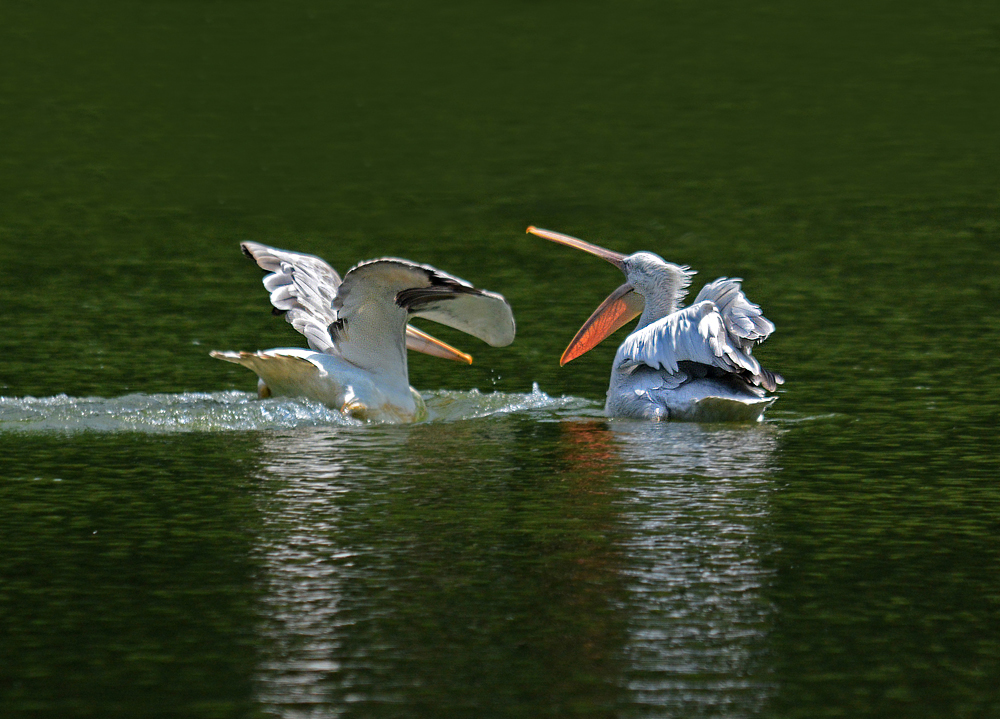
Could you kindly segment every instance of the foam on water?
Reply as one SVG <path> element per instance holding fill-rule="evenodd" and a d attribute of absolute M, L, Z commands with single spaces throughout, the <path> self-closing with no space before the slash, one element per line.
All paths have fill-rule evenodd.
<path fill-rule="evenodd" d="M 537 383 L 533 383 L 531 392 L 526 394 L 501 392 L 483 393 L 476 389 L 468 391 L 454 391 L 442 390 L 423 394 L 428 410 L 428 421 L 448 421 L 465 420 L 512 413 L 530 413 L 541 419 L 568 416 L 602 416 L 602 406 L 584 399 L 575 397 L 552 397 L 541 391 Z"/>
<path fill-rule="evenodd" d="M 0 397 L 0 432 L 133 432 L 156 433 L 271 430 L 315 426 L 361 426 L 360 422 L 350 419 L 319 403 L 303 399 L 278 398 L 261 400 L 251 393 L 229 391 L 212 393 L 132 394 L 112 398 L 92 397 L 71 397 L 65 394 L 48 397 Z M 601 414 L 595 403 L 572 397 L 553 398 L 542 392 L 535 383 L 530 393 L 483 393 L 479 391 L 437 391 L 424 394 L 428 410 L 428 422 L 457 421 L 522 412 L 553 418 L 560 416 Z"/>

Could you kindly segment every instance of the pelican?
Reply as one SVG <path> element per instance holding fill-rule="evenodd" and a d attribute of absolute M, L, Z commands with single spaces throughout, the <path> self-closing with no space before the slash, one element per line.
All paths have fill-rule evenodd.
<path fill-rule="evenodd" d="M 242 251 L 267 273 L 262 284 L 269 292 L 274 314 L 284 314 L 287 321 L 307 339 L 310 349 L 280 348 L 254 352 L 211 351 L 212 357 L 246 366 L 258 375 L 258 393 L 261 398 L 276 396 L 306 397 L 323 403 L 351 417 L 367 421 L 409 422 L 427 415 L 422 398 L 408 383 L 407 349 L 471 364 L 471 356 L 407 324 L 408 317 L 421 317 L 458 329 L 495 346 L 506 346 L 514 340 L 515 328 L 511 307 L 502 295 L 473 287 L 470 283 L 429 266 L 391 257 L 361 262 L 341 277 L 320 257 L 278 249 L 254 242 L 242 242 Z"/>
<path fill-rule="evenodd" d="M 765 392 L 773 392 L 785 379 L 761 366 L 752 355 L 753 346 L 767 338 L 776 328 L 742 292 L 740 278 L 720 278 L 704 286 L 691 306 L 680 308 L 694 273 L 690 268 L 667 262 L 654 253 L 640 251 L 627 256 L 573 237 L 531 226 L 526 232 L 593 254 L 613 264 L 625 274 L 627 281 L 612 293 L 586 321 L 561 356 L 561 366 L 583 354 L 639 315 L 638 325 L 619 347 L 614 361 L 604 414 L 614 417 L 705 422 L 726 421 L 760 421 L 765 409 L 778 398 Z"/>

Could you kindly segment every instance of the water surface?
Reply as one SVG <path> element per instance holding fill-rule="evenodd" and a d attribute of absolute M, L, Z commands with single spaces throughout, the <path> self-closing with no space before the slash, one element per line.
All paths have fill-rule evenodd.
<path fill-rule="evenodd" d="M 1000 32 L 990 3 L 915 6 L 886 2 L 824 6 L 626 2 L 613 12 L 599 3 L 297 3 L 104 3 L 101 13 L 54 0 L 0 6 L 0 44 L 14 60 L 0 76 L 0 299 L 0 712 L 3 717 L 707 717 L 980 717 L 1000 714 L 1000 494 L 995 444 L 1000 388 L 992 369 L 1000 322 L 1000 197 L 998 193 Z M 428 400 L 430 419 L 410 426 L 360 425 L 309 402 L 255 399 L 251 373 L 208 357 L 209 349 L 260 349 L 302 342 L 268 307 L 259 272 L 237 250 L 246 238 L 324 256 L 342 273 L 359 260 L 394 255 L 432 264 L 511 299 L 519 329 L 514 345 L 495 349 L 446 328 L 425 328 L 476 357 L 471 367 L 412 355 L 410 380 Z M 763 424 L 743 426 L 653 425 L 600 416 L 615 340 L 560 369 L 557 358 L 582 321 L 622 279 L 607 263 L 523 234 L 529 224 L 565 231 L 625 253 L 646 248 L 699 271 L 694 284 L 734 275 L 779 328 L 757 355 L 788 380 Z"/>

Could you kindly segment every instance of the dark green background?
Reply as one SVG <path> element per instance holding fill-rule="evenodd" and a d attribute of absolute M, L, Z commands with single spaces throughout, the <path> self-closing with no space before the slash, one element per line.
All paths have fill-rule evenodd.
<path fill-rule="evenodd" d="M 447 329 L 427 328 L 477 357 L 470 368 L 412 356 L 411 383 L 423 390 L 530 392 L 602 401 L 615 341 L 560 369 L 556 359 L 581 322 L 620 279 L 606 263 L 523 234 L 529 223 L 567 232 L 624 252 L 647 249 L 700 271 L 694 284 L 736 275 L 779 328 L 758 355 L 789 381 L 764 427 L 734 429 L 650 427 L 542 411 L 395 428 L 140 434 L 0 431 L 0 715 L 74 716 L 1000 716 L 998 397 L 995 354 L 1000 325 L 1000 13 L 994 3 L 460 2 L 0 2 L 0 394 L 6 398 L 208 392 L 254 388 L 246 370 L 210 360 L 206 351 L 300 344 L 293 330 L 269 316 L 258 273 L 237 251 L 244 238 L 322 255 L 342 272 L 359 260 L 390 254 L 429 263 L 507 296 L 516 310 L 518 341 L 496 350 Z M 296 700 L 291 675 L 323 691 Z"/>

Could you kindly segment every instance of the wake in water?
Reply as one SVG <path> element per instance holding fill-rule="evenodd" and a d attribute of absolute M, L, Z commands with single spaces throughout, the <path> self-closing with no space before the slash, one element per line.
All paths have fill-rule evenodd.
<path fill-rule="evenodd" d="M 54 396 L 42 398 L 28 397 L 0 397 L 0 432 L 132 432 L 155 433 L 270 430 L 317 426 L 359 426 L 363 424 L 319 403 L 301 399 L 280 398 L 261 400 L 251 393 L 231 391 L 208 393 L 154 394 L 132 394 L 114 398 Z M 515 413 L 526 413 L 553 418 L 568 416 L 601 416 L 600 408 L 595 402 L 573 397 L 554 398 L 541 391 L 536 382 L 530 393 L 513 393 L 445 390 L 424 393 L 429 422 L 459 421 Z"/>

